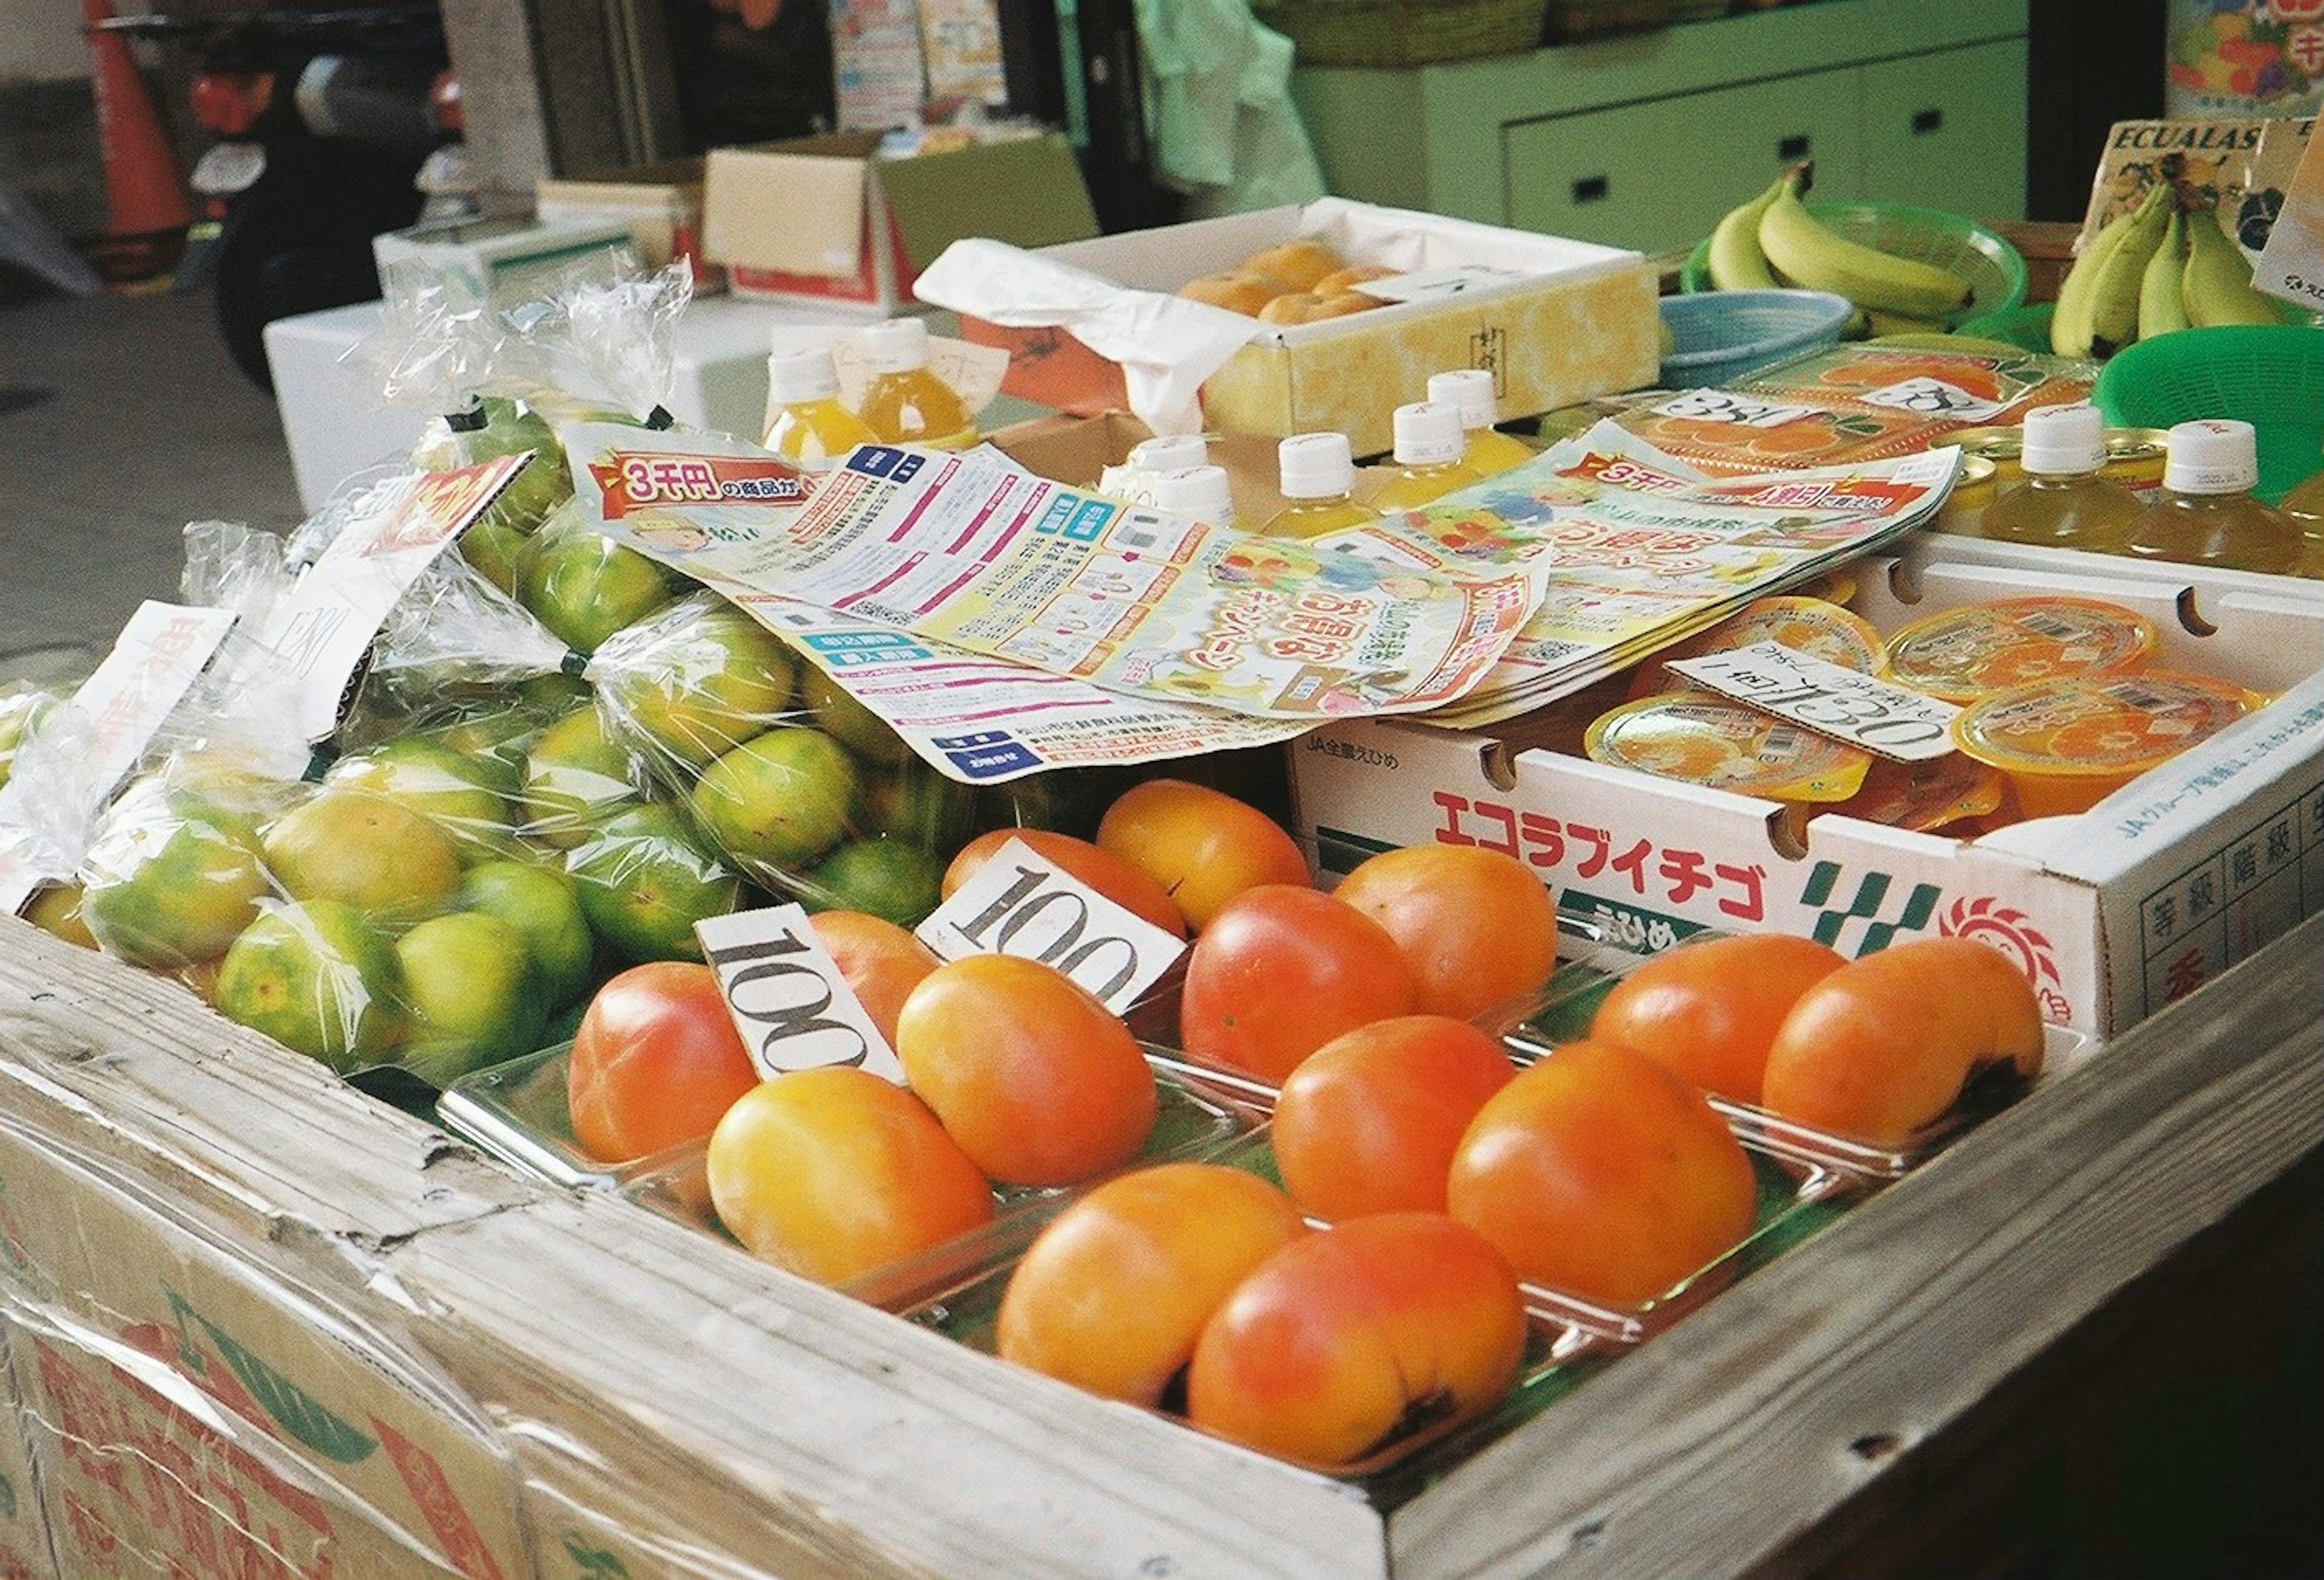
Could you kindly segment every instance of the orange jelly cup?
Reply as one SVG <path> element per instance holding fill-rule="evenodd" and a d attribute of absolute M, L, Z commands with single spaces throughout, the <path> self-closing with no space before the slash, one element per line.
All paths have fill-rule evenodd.
<path fill-rule="evenodd" d="M 2145 667 L 2158 647 L 2159 636 L 2153 622 L 2134 610 L 2098 599 L 2056 594 L 1990 601 L 1943 611 L 1907 625 L 1892 635 L 1886 648 L 1888 679 L 1945 701 L 1965 703 L 2020 684 L 2073 675 L 2123 673 Z"/>
<path fill-rule="evenodd" d="M 2148 671 L 2137 674 L 2067 675 L 2032 683 L 1973 703 L 1951 721 L 1952 739 L 1963 753 L 2007 775 L 2021 811 L 2027 819 L 2085 812 L 2114 791 L 2254 711 L 2266 700 L 2241 685 L 2201 675 L 2172 671 Z"/>
<path fill-rule="evenodd" d="M 1635 672 L 1628 694 L 1634 700 L 1664 692 L 1696 689 L 1683 675 L 1667 670 L 1668 660 L 1730 650 L 1769 639 L 1825 661 L 1866 674 L 1878 674 L 1885 663 L 1882 643 L 1871 623 L 1834 602 L 1805 595 L 1775 595 L 1756 600 L 1730 617 L 1644 661 Z"/>
<path fill-rule="evenodd" d="M 1842 801 L 1858 793 L 1872 760 L 1869 753 L 1712 693 L 1689 691 L 1654 695 L 1614 708 L 1594 721 L 1585 732 L 1584 750 L 1592 760 L 1665 777 L 1794 804 Z"/>

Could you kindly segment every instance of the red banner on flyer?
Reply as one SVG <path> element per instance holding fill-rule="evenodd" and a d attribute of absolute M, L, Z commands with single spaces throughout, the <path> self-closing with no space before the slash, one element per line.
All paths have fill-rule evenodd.
<path fill-rule="evenodd" d="M 613 451 L 587 466 L 603 501 L 603 517 L 620 520 L 643 510 L 684 506 L 761 504 L 787 509 L 804 504 L 808 490 L 807 473 L 777 455 L 745 456 Z"/>

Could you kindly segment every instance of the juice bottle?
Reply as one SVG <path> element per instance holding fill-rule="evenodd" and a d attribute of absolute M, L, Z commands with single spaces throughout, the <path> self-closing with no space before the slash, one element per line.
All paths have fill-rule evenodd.
<path fill-rule="evenodd" d="M 1351 497 L 1355 473 L 1349 439 L 1342 432 L 1315 432 L 1287 436 L 1278 444 L 1279 491 L 1287 502 L 1259 528 L 1265 534 L 1286 537 L 1311 538 L 1376 519 L 1380 512 Z"/>
<path fill-rule="evenodd" d="M 2103 415 L 2092 404 L 2079 402 L 2034 408 L 2025 417 L 2019 460 L 2023 480 L 2003 487 L 1984 511 L 1978 524 L 1979 536 L 2002 541 L 2108 550 L 2118 548 L 2144 508 L 2136 495 L 2102 473 L 2107 460 Z"/>
<path fill-rule="evenodd" d="M 808 472 L 820 473 L 836 465 L 855 446 L 878 440 L 872 427 L 841 403 L 838 398 L 839 382 L 833 357 L 827 349 L 816 348 L 774 355 L 770 361 L 770 416 L 764 447 L 798 461 Z"/>
<path fill-rule="evenodd" d="M 931 369 L 927 326 L 918 318 L 904 317 L 872 325 L 863 332 L 872 372 L 858 413 L 881 442 L 957 450 L 974 446 L 982 438 L 974 420 L 957 393 Z"/>
<path fill-rule="evenodd" d="M 1461 369 L 1439 372 L 1429 377 L 1426 394 L 1429 401 L 1451 404 L 1460 410 L 1468 444 L 1463 458 L 1482 475 L 1503 471 L 1534 458 L 1536 451 L 1517 437 L 1499 432 L 1494 426 L 1498 412 L 1492 372 L 1486 369 Z"/>
<path fill-rule="evenodd" d="M 2301 528 L 2303 539 L 2303 554 L 2297 574 L 2312 578 L 2324 578 L 2324 469 L 2320 469 L 2296 484 L 2282 497 L 2277 508 Z"/>
<path fill-rule="evenodd" d="M 1192 518 L 1205 524 L 1219 527 L 1240 527 L 1226 470 L 1215 464 L 1203 464 L 1159 472 L 1153 478 L 1153 501 L 1155 509 Z"/>
<path fill-rule="evenodd" d="M 1210 461 L 1207 440 L 1200 434 L 1157 436 L 1135 444 L 1125 455 L 1125 464 L 1151 475 L 1207 464 Z"/>
<path fill-rule="evenodd" d="M 1458 409 L 1446 403 L 1419 402 L 1401 406 L 1393 410 L 1394 457 L 1397 470 L 1370 501 L 1383 511 L 1412 509 L 1480 480 L 1483 474 L 1465 461 L 1466 436 Z"/>
<path fill-rule="evenodd" d="M 2171 427 L 2162 494 L 2135 520 L 2120 550 L 2131 556 L 2277 574 L 2291 574 L 2301 559 L 2304 545 L 2298 523 L 2252 496 L 2258 475 L 2255 429 L 2242 419 L 2215 418 L 2184 422 Z"/>

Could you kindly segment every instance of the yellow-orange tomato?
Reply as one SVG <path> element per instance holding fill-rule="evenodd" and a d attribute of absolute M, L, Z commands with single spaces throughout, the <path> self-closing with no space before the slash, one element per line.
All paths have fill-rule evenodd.
<path fill-rule="evenodd" d="M 2038 1072 L 2044 1052 L 2044 1025 L 2038 997 L 2015 962 L 1995 947 L 1970 937 L 1932 937 L 1901 942 L 1848 962 L 1808 988 L 1785 1016 L 1767 1056 L 1761 1103 L 1784 1117 L 1853 1137 L 1886 1144 L 1902 1142 L 1950 1107 L 1976 1071 L 2003 1061 L 2027 1078 Z"/>
<path fill-rule="evenodd" d="M 1093 995 L 1054 968 L 1035 960 L 1000 955 L 970 955 L 940 967 L 910 992 L 899 1016 L 896 1049 L 908 1082 L 985 1173 L 1006 1183 L 1042 1186 L 1078 1182 L 1133 1161 L 1149 1135 L 1160 1106 L 1153 1070 L 1126 1024 Z"/>
<path fill-rule="evenodd" d="M 1376 922 L 1328 893 L 1296 884 L 1264 884 L 1235 895 L 1198 934 L 1187 955 L 1180 1002 L 1180 1042 L 1185 1052 L 1197 1058 L 1278 1085 L 1310 1053 L 1340 1034 L 1372 1021 L 1410 1014 L 1416 992 L 1411 969 L 1393 939 Z"/>
<path fill-rule="evenodd" d="M 1507 1262 L 1481 1236 L 1440 1213 L 1385 1213 L 1350 1220 L 1283 1245 L 1237 1286 L 1203 1330 L 1188 1369 L 1188 1418 L 1199 1426 L 1266 1452 L 1319 1466 L 1348 1464 L 1410 1433 L 1475 1416 L 1499 1401 L 1510 1387 L 1524 1350 L 1526 1321 L 1517 1281 Z"/>
<path fill-rule="evenodd" d="M 1331 892 L 1375 919 L 1395 938 L 1412 964 L 1418 985 L 1418 1011 L 1468 1018 L 1542 987 L 1554 969 L 1557 950 L 1556 907 L 1549 890 L 1530 867 L 1515 856 L 1484 847 L 1434 844 L 1384 850 L 1360 862 Z"/>
<path fill-rule="evenodd" d="M 1232 896 L 1259 884 L 1311 884 L 1311 877 L 1303 853 L 1293 837 L 1259 809 L 1222 791 L 1188 781 L 1158 777 L 1130 787 L 1110 804 L 1096 831 L 1096 842 L 1146 872 L 1175 900 L 1191 929 L 1199 932 Z"/>
<path fill-rule="evenodd" d="M 1043 1228 L 1010 1274 L 997 1317 L 996 1349 L 1002 1357 L 1106 1397 L 1152 1406 L 1188 1360 L 1204 1325 L 1239 1281 L 1277 1249 L 1308 1230 L 1290 1198 L 1255 1173 L 1217 1163 L 1184 1161 L 1136 1169 L 1096 1185 Z"/>
<path fill-rule="evenodd" d="M 1703 1094 L 1646 1055 L 1616 1044 L 1583 1040 L 1567 1043 L 1522 1071 L 1483 1106 L 1460 1144 L 1447 1180 L 1448 1210 L 1493 1241 L 1525 1281 L 1602 1301 L 1633 1305 L 1665 1295 L 1744 1239 L 1757 1217 L 1757 1183 L 1748 1155 Z"/>
<path fill-rule="evenodd" d="M 709 1196 L 721 1222 L 754 1254 L 817 1281 L 837 1285 L 990 1222 L 996 1209 L 990 1182 L 911 1091 L 854 1066 L 828 1066 L 785 1072 L 761 1084 L 733 1104 L 710 1134 L 706 1154 Z"/>
<path fill-rule="evenodd" d="M 897 1018 L 908 992 L 941 962 L 909 930 L 888 918 L 859 911 L 832 910 L 810 914 L 807 923 L 854 995 L 892 1048 L 895 1041 Z"/>
<path fill-rule="evenodd" d="M 760 1075 L 737 1032 L 712 969 L 697 961 L 655 961 L 633 966 L 607 980 L 591 998 L 577 1026 L 567 1065 L 567 1101 L 575 1138 L 586 1153 L 603 1162 L 624 1162 L 706 1135 L 733 1102 L 760 1082 Z"/>
<path fill-rule="evenodd" d="M 1759 1103 L 1769 1048 L 1784 1018 L 1808 987 L 1847 962 L 1835 949 L 1803 936 L 1771 933 L 1691 940 L 1649 959 L 1615 984 L 1595 1011 L 1589 1033 L 1592 1039 L 1618 1043 L 1650 1055 L 1692 1083 L 1711 1093 L 1744 1103 Z"/>
<path fill-rule="evenodd" d="M 1447 1176 L 1458 1143 L 1480 1108 L 1516 1074 L 1502 1044 L 1467 1021 L 1433 1014 L 1376 1021 L 1343 1033 L 1305 1058 L 1282 1082 L 1269 1129 L 1279 1173 L 1293 1199 L 1312 1215 L 1334 1220 L 1388 1210 L 1445 1210 Z"/>
<path fill-rule="evenodd" d="M 954 855 L 941 880 L 940 895 L 947 900 L 1011 839 L 1015 839 L 1090 888 L 1157 927 L 1183 939 L 1187 933 L 1186 920 L 1176 903 L 1148 873 L 1096 843 L 1070 834 L 1041 829 L 1001 827 L 976 835 Z"/>

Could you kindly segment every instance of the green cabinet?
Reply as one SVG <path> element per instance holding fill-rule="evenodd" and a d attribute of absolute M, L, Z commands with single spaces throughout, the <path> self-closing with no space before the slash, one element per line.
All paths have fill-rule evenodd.
<path fill-rule="evenodd" d="M 1993 220 L 2022 217 L 2025 202 L 2027 0 L 1819 0 L 1511 56 L 1407 69 L 1296 69 L 1292 87 L 1331 189 L 1341 196 L 1654 252 L 1684 249 L 1790 161 L 1813 157 L 1817 196 L 1909 202 Z"/>

